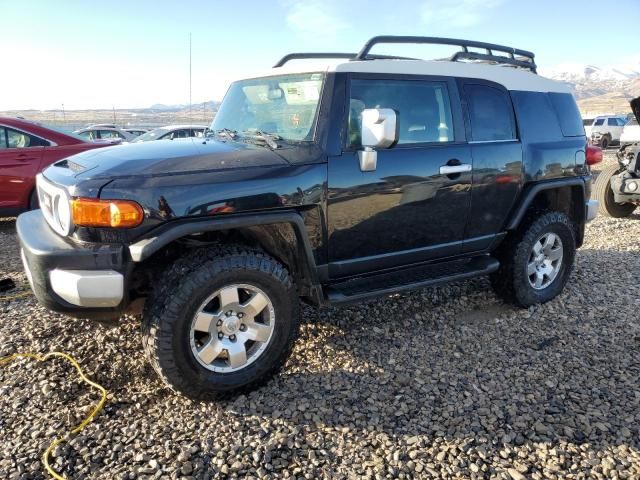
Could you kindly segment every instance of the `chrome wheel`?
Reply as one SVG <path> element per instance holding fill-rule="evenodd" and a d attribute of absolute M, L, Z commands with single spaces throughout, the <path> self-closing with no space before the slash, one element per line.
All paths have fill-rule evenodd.
<path fill-rule="evenodd" d="M 563 254 L 563 245 L 561 239 L 557 234 L 549 232 L 544 234 L 534 243 L 527 266 L 527 275 L 530 285 L 537 290 L 541 290 L 549 286 L 556 278 L 562 266 Z"/>
<path fill-rule="evenodd" d="M 247 284 L 232 284 L 219 289 L 201 304 L 191 323 L 190 342 L 193 355 L 200 364 L 209 370 L 224 373 L 234 372 L 244 368 L 259 358 L 269 344 L 274 332 L 275 314 L 271 300 L 262 290 L 255 286 Z"/>

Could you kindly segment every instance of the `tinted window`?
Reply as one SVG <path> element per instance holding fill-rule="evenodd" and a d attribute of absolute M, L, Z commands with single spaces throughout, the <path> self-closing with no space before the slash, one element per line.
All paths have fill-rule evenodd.
<path fill-rule="evenodd" d="M 585 134 L 581 119 L 581 115 L 573 96 L 569 93 L 558 93 L 554 92 L 548 94 L 559 121 L 563 136 L 567 137 L 574 136 L 582 136 Z"/>
<path fill-rule="evenodd" d="M 117 139 L 124 138 L 117 131 L 109 130 L 100 130 L 99 133 L 101 139 Z"/>
<path fill-rule="evenodd" d="M 604 119 L 602 118 L 598 119 L 596 119 L 593 125 L 596 126 L 600 126 L 604 124 Z"/>
<path fill-rule="evenodd" d="M 593 123 L 593 119 L 586 119 L 582 121 L 584 126 L 589 126 Z"/>
<path fill-rule="evenodd" d="M 399 144 L 446 142 L 453 140 L 453 123 L 448 90 L 445 82 L 433 82 L 394 80 L 354 80 L 351 84 L 348 131 L 348 145 L 357 148 L 361 146 L 361 114 L 364 109 L 373 108 L 389 108 L 395 110 L 398 116 Z"/>
<path fill-rule="evenodd" d="M 610 126 L 618 126 L 618 124 L 617 119 L 613 118 L 609 118 L 607 122 L 607 125 Z"/>
<path fill-rule="evenodd" d="M 7 147 L 6 138 L 6 132 L 4 128 L 2 127 L 0 127 L 0 148 L 5 148 Z"/>
<path fill-rule="evenodd" d="M 37 137 L 21 132 L 7 128 L 6 131 L 6 140 L 8 148 L 21 148 L 34 147 L 49 146 L 48 142 Z"/>
<path fill-rule="evenodd" d="M 494 141 L 515 139 L 515 124 L 511 102 L 507 93 L 492 87 L 481 85 L 466 85 L 464 89 L 468 102 L 472 136 L 473 141 Z"/>

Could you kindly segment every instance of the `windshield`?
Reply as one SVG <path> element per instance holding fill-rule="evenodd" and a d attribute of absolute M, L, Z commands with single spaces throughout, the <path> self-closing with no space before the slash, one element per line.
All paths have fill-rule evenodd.
<path fill-rule="evenodd" d="M 145 133 L 139 136 L 134 139 L 134 143 L 137 142 L 142 142 L 146 141 L 157 140 L 159 137 L 168 132 L 168 130 L 163 128 L 158 128 Z"/>
<path fill-rule="evenodd" d="M 231 85 L 214 119 L 211 127 L 214 132 L 226 129 L 240 133 L 252 130 L 276 135 L 284 140 L 299 141 L 309 141 L 313 140 L 316 115 L 324 78 L 323 73 L 313 73 L 276 76 L 235 82 Z"/>
<path fill-rule="evenodd" d="M 594 120 L 592 119 L 583 119 L 583 126 L 591 126 Z"/>

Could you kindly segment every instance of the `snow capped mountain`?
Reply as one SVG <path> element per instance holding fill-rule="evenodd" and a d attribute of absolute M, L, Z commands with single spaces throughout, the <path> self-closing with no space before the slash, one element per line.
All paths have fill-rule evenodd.
<path fill-rule="evenodd" d="M 640 76 L 640 61 L 636 62 L 602 67 L 592 65 L 576 64 L 566 64 L 558 65 L 554 67 L 542 68 L 540 70 L 541 75 L 558 80 L 573 83 L 613 81 L 626 81 Z"/>
<path fill-rule="evenodd" d="M 629 100 L 640 95 L 640 56 L 629 59 L 625 62 L 604 66 L 570 63 L 549 67 L 541 67 L 538 72 L 543 76 L 568 83 L 572 86 L 580 108 L 584 116 L 591 116 L 606 113 L 626 113 L 630 111 Z"/>

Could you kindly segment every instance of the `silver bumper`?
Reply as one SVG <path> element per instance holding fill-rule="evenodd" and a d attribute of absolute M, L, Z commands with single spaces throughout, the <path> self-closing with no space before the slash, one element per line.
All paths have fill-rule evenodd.
<path fill-rule="evenodd" d="M 600 203 L 596 200 L 590 200 L 586 202 L 586 222 L 589 222 L 594 219 L 597 215 L 599 204 Z"/>
<path fill-rule="evenodd" d="M 51 286 L 54 292 L 60 297 L 71 304 L 82 307 L 117 307 L 123 299 L 124 279 L 122 274 L 112 270 L 66 270 L 56 269 L 49 273 Z"/>

